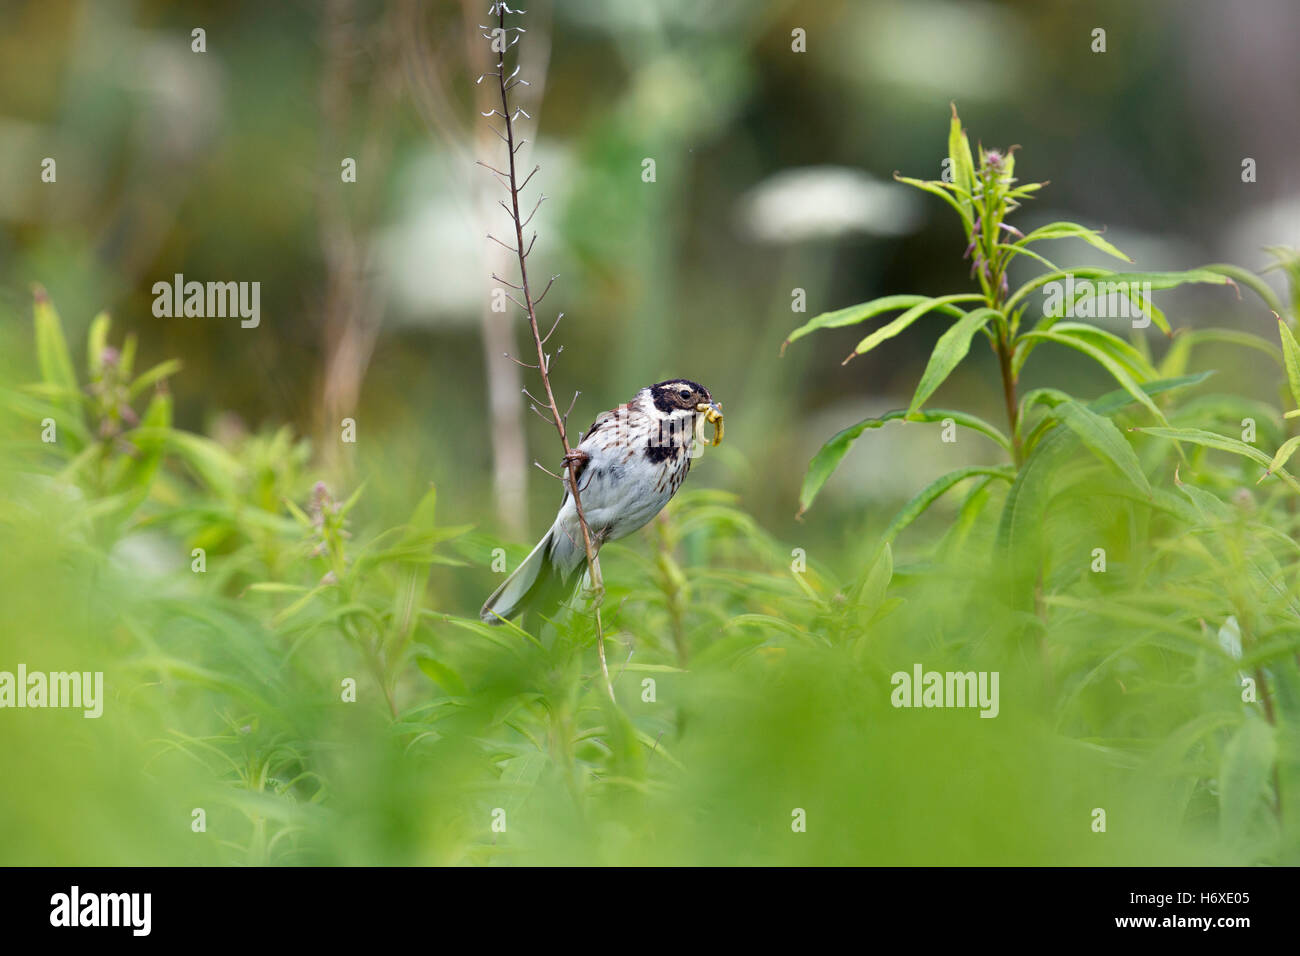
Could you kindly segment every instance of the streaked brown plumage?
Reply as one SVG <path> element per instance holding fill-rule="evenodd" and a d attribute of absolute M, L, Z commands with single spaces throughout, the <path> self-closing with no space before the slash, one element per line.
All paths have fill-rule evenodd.
<path fill-rule="evenodd" d="M 583 510 L 596 546 L 629 535 L 652 520 L 680 488 L 694 458 L 696 430 L 705 416 L 720 418 L 720 408 L 706 388 L 686 379 L 672 379 L 641 389 L 633 399 L 599 415 L 573 451 L 579 457 L 578 484 Z M 489 597 L 479 614 L 486 623 L 498 623 L 529 607 L 546 614 L 553 613 L 571 594 L 586 557 L 577 513 L 567 489 L 552 527 L 523 562 Z"/>

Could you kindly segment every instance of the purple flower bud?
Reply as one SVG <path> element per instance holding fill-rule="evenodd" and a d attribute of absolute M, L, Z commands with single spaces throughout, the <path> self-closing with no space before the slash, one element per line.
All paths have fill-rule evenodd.
<path fill-rule="evenodd" d="M 120 359 L 120 351 L 111 346 L 105 346 L 100 353 L 100 360 L 102 365 L 108 367 L 115 367 L 118 363 Z"/>

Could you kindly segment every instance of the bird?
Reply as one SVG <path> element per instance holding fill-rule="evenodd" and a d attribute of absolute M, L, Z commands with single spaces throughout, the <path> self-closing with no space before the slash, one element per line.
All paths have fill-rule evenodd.
<path fill-rule="evenodd" d="M 620 539 L 642 528 L 662 510 L 681 486 L 697 453 L 696 440 L 704 444 L 703 425 L 710 422 L 715 428 L 711 444 L 720 444 L 724 430 L 721 406 L 704 386 L 687 379 L 670 379 L 641 388 L 631 400 L 598 415 L 565 462 L 573 461 L 580 501 L 596 550 L 607 541 Z M 587 557 L 578 514 L 566 481 L 564 496 L 553 524 L 525 559 L 487 599 L 480 612 L 482 622 L 497 625 L 530 608 L 551 617 L 572 595 L 579 571 L 585 567 Z"/>

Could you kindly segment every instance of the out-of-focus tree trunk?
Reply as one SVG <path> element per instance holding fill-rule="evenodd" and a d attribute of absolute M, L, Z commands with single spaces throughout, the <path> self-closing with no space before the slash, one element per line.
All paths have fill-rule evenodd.
<path fill-rule="evenodd" d="M 480 0 L 460 0 L 461 26 L 453 44 L 432 32 L 426 4 L 418 0 L 402 0 L 403 63 L 410 92 L 424 120 L 441 143 L 453 154 L 462 182 L 467 214 L 477 225 L 476 234 L 484 236 L 505 222 L 498 203 L 502 193 L 498 181 L 474 160 L 499 153 L 500 142 L 480 114 L 493 108 L 490 83 L 474 84 L 476 78 L 493 68 L 487 42 L 482 36 L 488 6 Z M 506 355 L 516 353 L 514 310 L 494 313 L 487 281 L 480 319 L 493 463 L 493 487 L 497 517 L 503 532 L 518 539 L 528 535 L 527 494 L 528 461 L 520 367 Z M 535 116 L 535 105 L 541 102 L 550 51 L 549 16 L 540 7 L 531 14 L 524 70 L 530 85 L 521 89 L 523 107 Z M 483 276 L 506 273 L 512 260 L 506 249 L 482 239 Z M 452 95 L 461 89 L 474 91 L 473 99 Z"/>
<path fill-rule="evenodd" d="M 394 16 L 385 13 L 371 26 L 358 21 L 354 0 L 328 0 L 322 32 L 326 61 L 320 89 L 325 166 L 319 194 L 320 237 L 327 268 L 327 284 L 322 310 L 324 365 L 321 377 L 317 430 L 326 465 L 336 469 L 343 465 L 339 435 L 341 419 L 355 416 L 364 378 L 374 351 L 385 305 L 383 290 L 375 278 L 371 237 L 376 221 L 391 146 L 393 117 L 398 83 L 396 64 L 397 22 Z M 368 58 L 373 64 L 360 123 L 353 102 L 354 72 Z M 343 183 L 341 163 L 346 156 L 356 160 L 356 183 Z"/>

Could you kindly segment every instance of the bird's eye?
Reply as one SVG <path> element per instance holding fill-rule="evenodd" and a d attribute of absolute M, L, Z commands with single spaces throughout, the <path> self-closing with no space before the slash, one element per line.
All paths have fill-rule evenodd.
<path fill-rule="evenodd" d="M 690 398 L 690 394 L 689 390 L 683 389 L 680 393 L 680 397 L 685 400 Z"/>

